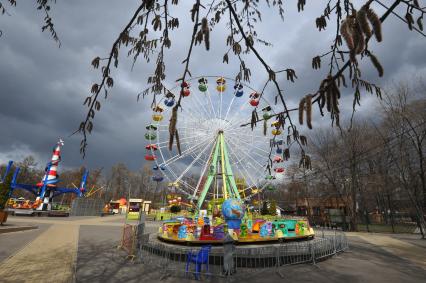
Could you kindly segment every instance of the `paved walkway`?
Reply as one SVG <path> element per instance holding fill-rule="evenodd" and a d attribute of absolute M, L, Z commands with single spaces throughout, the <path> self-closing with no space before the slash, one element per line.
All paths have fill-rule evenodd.
<path fill-rule="evenodd" d="M 13 256 L 9 258 L 0 264 L 0 277 L 2 282 L 72 282 L 73 272 L 73 268 L 75 264 L 78 239 L 78 234 L 79 226 L 70 224 L 54 224 Z"/>
<path fill-rule="evenodd" d="M 14 250 L 13 255 L 0 262 L 0 282 L 73 282 L 77 263 L 77 253 L 79 245 L 79 236 L 83 250 L 79 252 L 78 260 L 81 261 L 80 276 L 82 282 L 104 282 L 96 279 L 104 278 L 103 273 L 96 273 L 95 263 L 100 262 L 99 272 L 106 268 L 110 269 L 111 262 L 107 263 L 101 260 L 104 256 L 101 252 L 108 251 L 115 254 L 114 246 L 119 239 L 124 219 L 118 216 L 101 217 L 41 218 L 11 217 L 9 221 L 16 224 L 39 223 L 45 228 L 28 241 L 22 241 L 22 232 L 10 233 L 8 237 L 15 233 L 17 241 L 21 238 L 22 247 Z M 400 235 L 361 233 L 346 233 L 354 247 L 353 252 L 343 256 L 342 260 L 331 259 L 320 264 L 325 273 L 308 271 L 308 279 L 324 275 L 324 279 L 317 282 L 328 281 L 330 275 L 342 276 L 337 282 L 349 277 L 355 279 L 347 282 L 356 282 L 364 276 L 366 280 L 358 282 L 378 282 L 381 272 L 396 273 L 388 278 L 395 278 L 394 282 L 416 282 L 426 273 L 426 246 L 412 235 Z M 311 266 L 299 266 L 288 270 L 285 272 L 295 272 L 294 279 L 300 278 L 300 270 L 303 274 Z M 129 265 L 117 266 L 117 276 L 129 273 Z M 135 282 L 139 282 L 141 274 L 141 267 L 137 267 L 134 272 Z M 154 231 L 159 223 L 148 222 L 147 226 Z M 83 280 L 87 274 L 91 276 L 89 281 Z M 400 270 L 411 270 L 407 274 Z M 358 266 L 358 268 L 348 268 L 348 266 Z M 377 273 L 377 277 L 371 275 Z M 417 278 L 412 274 L 418 274 Z M 87 254 L 85 259 L 85 249 Z"/>
<path fill-rule="evenodd" d="M 394 255 L 405 259 L 412 262 L 418 266 L 426 270 L 426 249 L 408 242 L 400 240 L 396 238 L 389 235 L 374 234 L 360 233 L 356 234 L 351 232 L 359 238 L 375 246 L 381 247 L 381 248 Z"/>
<path fill-rule="evenodd" d="M 50 227 L 24 246 L 17 252 L 0 263 L 0 282 L 72 282 L 74 274 L 78 247 L 79 231 L 81 225 L 104 226 L 122 226 L 124 221 L 123 217 L 116 216 L 114 217 L 81 217 L 59 218 L 46 218 L 10 217 L 9 222 L 22 224 L 37 223 L 50 224 Z"/>

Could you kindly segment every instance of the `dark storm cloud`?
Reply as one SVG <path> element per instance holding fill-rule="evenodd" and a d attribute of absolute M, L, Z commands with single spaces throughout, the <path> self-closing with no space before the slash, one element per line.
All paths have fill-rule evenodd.
<path fill-rule="evenodd" d="M 145 87 L 146 78 L 153 68 L 152 64 L 146 64 L 142 59 L 131 72 L 131 60 L 126 58 L 123 50 L 119 68 L 112 71 L 115 83 L 106 101 L 101 100 L 102 110 L 96 114 L 94 130 L 90 137 L 86 160 L 82 160 L 79 154 L 80 136 L 66 137 L 77 128 L 86 113 L 81 103 L 89 93 L 90 85 L 99 79 L 99 71 L 91 69 L 90 62 L 94 57 L 107 55 L 112 42 L 131 16 L 134 8 L 138 5 L 138 1 L 60 1 L 52 7 L 52 15 L 63 46 L 59 49 L 46 33 L 40 33 L 43 15 L 37 11 L 34 3 L 20 1 L 17 7 L 10 10 L 11 16 L 0 16 L 0 25 L 4 35 L 0 39 L 0 119 L 3 131 L 0 141 L 0 161 L 5 161 L 9 158 L 21 159 L 25 155 L 34 154 L 41 163 L 48 160 L 51 148 L 59 136 L 67 138 L 63 153 L 64 166 L 71 167 L 85 164 L 91 167 L 108 167 L 121 160 L 133 169 L 139 168 L 143 162 L 144 129 L 150 118 L 150 98 L 136 103 L 136 94 Z M 273 43 L 273 47 L 258 47 L 273 68 L 295 68 L 299 78 L 294 84 L 286 81 L 284 75 L 280 78 L 290 108 L 297 105 L 301 96 L 315 91 L 327 72 L 327 62 L 323 60 L 323 67 L 320 71 L 310 69 L 312 57 L 327 52 L 334 33 L 332 22 L 323 33 L 316 30 L 314 20 L 323 7 L 321 3 L 311 1 L 303 13 L 298 13 L 295 6 L 288 3 L 283 26 L 274 10 L 266 10 L 258 31 L 262 38 Z M 425 39 L 416 33 L 409 32 L 406 26 L 391 15 L 384 27 L 384 44 L 371 43 L 372 49 L 385 67 L 385 77 L 381 81 L 377 76 L 377 72 L 365 58 L 362 63 L 364 79 L 383 85 L 405 73 L 412 71 L 425 70 L 426 63 L 424 53 Z M 206 52 L 203 46 L 196 46 L 191 62 L 191 71 L 194 76 L 222 74 L 233 78 L 239 69 L 238 62 L 231 57 L 229 65 L 222 64 L 222 57 L 226 49 L 224 39 L 228 33 L 227 26 L 218 26 L 211 34 L 211 52 Z M 185 57 L 190 37 L 191 25 L 188 20 L 190 3 L 185 1 L 183 9 L 172 11 L 180 17 L 181 25 L 178 32 L 172 36 L 172 49 L 166 52 L 167 74 L 167 84 L 172 88 L 183 71 L 181 62 Z M 251 84 L 255 89 L 261 89 L 267 78 L 261 65 L 251 55 L 244 57 L 253 74 Z M 362 104 L 358 114 L 367 116 L 376 101 L 371 95 L 363 94 Z M 353 90 L 347 89 L 341 103 L 342 109 L 351 109 Z M 316 112 L 314 126 L 329 126 L 330 122 L 327 117 L 319 118 Z M 276 92 L 268 87 L 267 99 L 272 102 Z"/>

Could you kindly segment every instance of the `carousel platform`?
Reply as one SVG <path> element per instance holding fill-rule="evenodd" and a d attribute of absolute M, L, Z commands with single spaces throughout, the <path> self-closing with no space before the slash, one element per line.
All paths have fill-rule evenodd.
<path fill-rule="evenodd" d="M 271 237 L 249 236 L 246 238 L 239 238 L 235 240 L 235 244 L 255 244 L 281 242 L 293 241 L 302 240 L 309 240 L 314 239 L 315 235 L 313 232 L 305 235 L 295 235 L 283 237 Z M 191 240 L 185 239 L 180 239 L 176 236 L 168 237 L 158 233 L 157 237 L 160 241 L 184 245 L 204 245 L 208 244 L 215 245 L 222 245 L 224 240 L 218 240 L 214 239 L 210 240 L 205 240 L 195 239 Z"/>

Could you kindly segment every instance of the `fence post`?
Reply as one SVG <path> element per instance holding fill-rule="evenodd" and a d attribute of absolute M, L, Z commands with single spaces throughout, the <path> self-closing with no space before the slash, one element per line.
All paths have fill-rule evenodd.
<path fill-rule="evenodd" d="M 310 241 L 309 244 L 311 252 L 312 261 L 313 265 L 316 265 L 315 256 L 315 251 L 314 242 Z"/>
<path fill-rule="evenodd" d="M 282 243 L 282 242 L 276 247 L 275 251 L 276 255 L 276 273 L 282 278 L 284 278 L 284 275 L 280 272 L 279 267 L 280 269 L 280 250 Z"/>
<path fill-rule="evenodd" d="M 136 253 L 137 258 L 139 258 L 141 262 L 143 261 L 142 254 L 142 247 L 144 243 L 143 243 L 145 227 L 145 214 L 144 212 L 140 212 L 139 218 L 136 230 L 136 245 L 137 255 Z"/>
<path fill-rule="evenodd" d="M 223 249 L 224 253 L 223 258 L 223 271 L 225 276 L 229 276 L 235 273 L 234 252 L 235 251 L 234 240 L 229 234 L 227 234 L 223 242 Z"/>
<path fill-rule="evenodd" d="M 337 255 L 336 242 L 336 231 L 334 231 L 333 243 L 334 251 L 334 255 Z"/>

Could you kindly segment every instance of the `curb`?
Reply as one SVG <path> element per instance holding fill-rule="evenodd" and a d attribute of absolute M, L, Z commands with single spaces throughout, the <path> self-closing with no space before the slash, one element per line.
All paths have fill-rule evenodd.
<path fill-rule="evenodd" d="M 38 229 L 38 226 L 18 226 L 20 227 L 15 227 L 3 228 L 5 227 L 0 228 L 0 234 L 4 234 L 14 232 L 25 231 L 27 230 Z"/>

